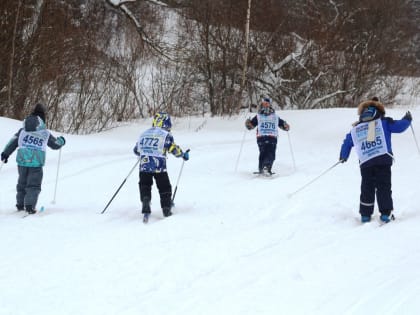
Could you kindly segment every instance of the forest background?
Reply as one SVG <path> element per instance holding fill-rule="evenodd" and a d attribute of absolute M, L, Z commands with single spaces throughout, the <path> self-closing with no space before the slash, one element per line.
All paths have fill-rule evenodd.
<path fill-rule="evenodd" d="M 420 1 L 414 0 L 154 0 L 3 0 L 0 4 L 0 56 L 0 116 L 16 119 L 24 118 L 36 102 L 46 103 L 49 113 L 47 123 L 49 128 L 75 134 L 91 133 L 111 128 L 120 122 L 149 116 L 158 110 L 165 110 L 176 116 L 196 115 L 229 116 L 244 110 L 251 110 L 264 94 L 271 97 L 277 109 L 306 109 L 344 107 L 355 107 L 362 99 L 376 95 L 388 106 L 397 105 L 396 96 L 403 90 L 416 98 L 420 92 L 418 78 L 420 74 Z"/>

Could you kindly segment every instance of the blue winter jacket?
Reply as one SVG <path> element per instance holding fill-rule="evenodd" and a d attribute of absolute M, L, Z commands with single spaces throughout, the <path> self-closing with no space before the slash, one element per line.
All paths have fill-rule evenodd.
<path fill-rule="evenodd" d="M 175 144 L 172 134 L 168 131 L 159 127 L 153 127 L 148 129 L 140 135 L 139 139 L 133 149 L 134 153 L 140 158 L 140 172 L 153 173 L 167 172 L 166 160 L 168 152 L 177 157 L 183 157 L 183 152 L 179 146 Z"/>
<path fill-rule="evenodd" d="M 392 165 L 393 161 L 393 156 L 391 140 L 391 133 L 401 133 L 407 129 L 410 125 L 411 121 L 407 119 L 395 120 L 391 118 L 387 117 L 381 118 L 387 147 L 388 154 L 384 154 L 371 159 L 360 165 L 361 168 L 367 167 L 375 165 Z M 352 137 L 350 131 L 346 136 L 341 147 L 340 156 L 340 160 L 342 159 L 347 160 L 350 154 L 351 150 L 354 145 Z"/>
<path fill-rule="evenodd" d="M 44 121 L 36 115 L 29 115 L 23 122 L 23 126 L 12 138 L 7 144 L 3 151 L 9 157 L 17 147 L 18 149 L 16 157 L 16 161 L 19 166 L 30 167 L 44 167 L 46 155 L 45 148 L 47 146 L 55 150 L 60 148 L 65 144 L 61 138 L 55 138 L 46 128 Z"/>

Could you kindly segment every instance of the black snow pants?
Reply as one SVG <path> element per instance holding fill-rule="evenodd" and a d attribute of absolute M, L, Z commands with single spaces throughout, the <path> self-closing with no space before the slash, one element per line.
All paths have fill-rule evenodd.
<path fill-rule="evenodd" d="M 277 138 L 268 136 L 265 136 L 257 138 L 257 142 L 259 149 L 259 163 L 258 167 L 260 171 L 265 167 L 266 167 L 271 171 L 272 166 L 274 162 L 275 158 L 277 142 Z"/>
<path fill-rule="evenodd" d="M 363 216 L 368 216 L 372 215 L 374 210 L 375 196 L 378 204 L 379 212 L 382 214 L 389 215 L 393 209 L 393 205 L 391 185 L 391 165 L 376 165 L 372 166 L 361 168 L 361 178 L 362 176 L 361 184 L 360 207 L 360 214 Z"/>
<path fill-rule="evenodd" d="M 151 191 L 153 183 L 153 178 L 155 179 L 157 187 L 159 192 L 160 198 L 160 202 L 162 209 L 170 209 L 171 207 L 172 189 L 169 178 L 167 172 L 153 173 L 140 172 L 139 188 L 140 190 L 140 198 L 142 202 L 146 197 L 150 202 L 151 198 Z"/>

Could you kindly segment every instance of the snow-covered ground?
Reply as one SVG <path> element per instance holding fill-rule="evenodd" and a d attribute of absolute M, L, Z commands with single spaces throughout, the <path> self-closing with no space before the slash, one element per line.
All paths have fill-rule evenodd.
<path fill-rule="evenodd" d="M 100 214 L 136 162 L 132 149 L 140 132 L 150 127 L 151 119 L 143 120 L 102 133 L 86 136 L 65 135 L 68 144 L 62 149 L 56 197 L 53 203 L 59 153 L 49 149 L 38 208 L 45 206 L 45 212 L 23 219 L 14 209 L 17 172 L 14 154 L 0 170 L 0 315 L 22 315 L 189 314 L 227 315 L 286 314 L 420 314 L 420 210 L 419 201 L 420 155 L 411 129 L 393 136 L 395 163 L 393 167 L 393 194 L 397 221 L 379 228 L 377 209 L 374 222 L 361 226 L 358 213 L 360 174 L 354 150 L 348 163 L 338 165 L 301 190 L 304 186 L 336 163 L 343 138 L 357 118 L 355 108 L 305 111 L 280 111 L 280 116 L 291 124 L 290 134 L 280 131 L 274 178 L 259 178 L 251 173 L 257 168 L 258 155 L 254 131 L 244 132 L 244 115 L 232 118 L 193 118 L 175 119 L 173 134 L 177 143 L 184 149 L 191 148 L 190 161 L 185 162 L 175 201 L 174 216 L 163 219 L 156 188 L 153 188 L 152 219 L 147 226 L 141 222 L 137 169 L 129 178 L 105 213 Z M 1 150 L 22 123 L 0 117 Z M 170 156 L 168 161 L 169 173 L 174 189 L 183 160 Z M 420 110 L 410 108 L 413 113 L 413 131 L 420 131 Z M 400 119 L 408 108 L 387 109 L 388 116 Z"/>

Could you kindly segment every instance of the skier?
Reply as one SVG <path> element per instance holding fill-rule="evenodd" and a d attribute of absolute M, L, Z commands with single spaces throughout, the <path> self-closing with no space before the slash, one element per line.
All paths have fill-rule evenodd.
<path fill-rule="evenodd" d="M 140 197 L 142 204 L 143 222 L 147 222 L 151 212 L 150 206 L 151 198 L 151 189 L 154 177 L 160 196 L 160 202 L 164 217 L 172 216 L 171 205 L 172 189 L 167 171 L 166 160 L 166 153 L 171 153 L 177 157 L 182 157 L 186 162 L 189 158 L 189 152 L 183 152 L 179 146 L 175 144 L 173 136 L 170 132 L 172 125 L 170 116 L 165 112 L 158 112 L 154 117 L 151 128 L 148 129 L 141 134 L 134 148 L 134 152 L 140 159 L 139 185 Z"/>
<path fill-rule="evenodd" d="M 353 124 L 351 131 L 347 134 L 341 147 L 339 162 L 345 163 L 347 160 L 354 145 L 359 159 L 361 174 L 361 189 L 359 210 L 362 223 L 369 222 L 374 211 L 375 195 L 377 200 L 381 221 L 387 223 L 394 218 L 392 212 L 394 208 L 393 203 L 391 185 L 391 166 L 393 162 L 393 155 L 391 141 L 391 134 L 404 132 L 410 125 L 412 120 L 411 114 L 408 110 L 401 120 L 395 120 L 385 116 L 385 107 L 379 100 L 375 97 L 370 100 L 362 102 L 358 107 L 359 121 Z"/>
<path fill-rule="evenodd" d="M 289 131 L 290 127 L 288 123 L 279 117 L 275 112 L 271 105 L 271 99 L 267 97 L 262 99 L 260 109 L 257 114 L 251 119 L 248 118 L 245 123 L 246 128 L 249 130 L 253 129 L 257 126 L 257 143 L 259 150 L 259 160 L 258 169 L 260 174 L 266 173 L 272 176 L 272 166 L 274 162 L 276 150 L 278 133 L 277 127 L 285 131 Z"/>
<path fill-rule="evenodd" d="M 17 191 L 16 200 L 16 206 L 18 211 L 26 210 L 27 214 L 32 214 L 36 213 L 36 206 L 41 189 L 43 174 L 43 167 L 45 163 L 46 151 L 47 146 L 55 150 L 59 149 L 66 144 L 64 137 L 60 136 L 56 138 L 46 129 L 45 120 L 46 111 L 44 105 L 37 103 L 33 111 L 23 122 L 23 126 L 9 141 L 1 154 L 1 161 L 6 164 L 10 155 L 18 148 L 16 159 L 18 167 L 18 182 L 16 187 Z"/>

